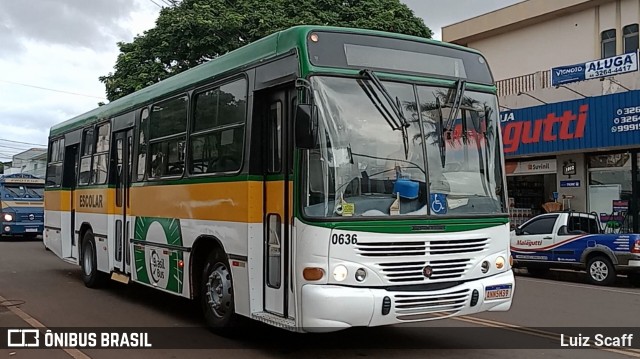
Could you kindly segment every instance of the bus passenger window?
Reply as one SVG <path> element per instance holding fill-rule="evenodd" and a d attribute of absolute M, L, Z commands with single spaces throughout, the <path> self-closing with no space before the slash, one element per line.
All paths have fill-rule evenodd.
<path fill-rule="evenodd" d="M 242 153 L 244 145 L 244 127 L 246 120 L 246 99 L 247 85 L 245 79 L 240 79 L 217 88 L 204 91 L 195 95 L 195 108 L 194 115 L 193 134 L 190 139 L 190 149 L 189 168 L 190 172 L 195 174 L 232 172 L 240 170 L 242 163 Z"/>
<path fill-rule="evenodd" d="M 151 158 L 150 170 L 149 177 L 174 176 L 179 176 L 183 174 L 184 170 L 184 145 L 186 138 L 185 133 L 186 131 L 188 96 L 180 96 L 152 106 L 150 121 L 150 128 L 149 151 Z"/>

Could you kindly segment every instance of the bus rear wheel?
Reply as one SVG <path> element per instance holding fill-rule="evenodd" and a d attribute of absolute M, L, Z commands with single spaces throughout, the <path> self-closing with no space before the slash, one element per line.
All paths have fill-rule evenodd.
<path fill-rule="evenodd" d="M 92 288 L 100 287 L 106 281 L 106 274 L 98 271 L 97 264 L 97 256 L 95 240 L 92 231 L 88 230 L 83 237 L 82 254 L 81 260 L 82 276 L 83 281 L 87 287 Z"/>
<path fill-rule="evenodd" d="M 214 250 L 209 256 L 203 270 L 202 281 L 200 288 L 200 296 L 202 303 L 205 319 L 208 326 L 213 332 L 222 332 L 221 329 L 228 328 L 234 326 L 237 320 L 235 312 L 234 303 L 233 283 L 229 265 L 223 253 Z"/>

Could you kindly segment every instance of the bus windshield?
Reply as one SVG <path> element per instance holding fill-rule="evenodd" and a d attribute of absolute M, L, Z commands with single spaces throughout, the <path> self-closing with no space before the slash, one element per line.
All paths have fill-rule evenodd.
<path fill-rule="evenodd" d="M 4 198 L 20 199 L 18 198 L 33 198 L 38 199 L 43 198 L 44 190 L 43 186 L 34 185 L 12 184 L 4 184 L 5 192 Z"/>
<path fill-rule="evenodd" d="M 433 87 L 386 81 L 376 84 L 373 77 L 347 78 L 314 76 L 311 80 L 319 122 L 319 138 L 317 148 L 307 151 L 304 160 L 305 191 L 303 201 L 305 215 L 312 217 L 377 216 L 421 216 L 496 215 L 504 213 L 503 177 L 498 133 L 497 102 L 495 95 L 456 88 Z"/>

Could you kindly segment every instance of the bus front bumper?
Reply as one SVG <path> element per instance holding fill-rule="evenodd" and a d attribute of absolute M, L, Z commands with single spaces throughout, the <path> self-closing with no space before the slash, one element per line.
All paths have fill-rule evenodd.
<path fill-rule="evenodd" d="M 467 315 L 485 311 L 506 311 L 510 309 L 515 288 L 514 273 L 510 270 L 493 276 L 470 281 L 447 289 L 428 291 L 390 291 L 378 288 L 362 288 L 333 285 L 317 285 L 307 284 L 302 287 L 302 329 L 307 332 L 330 332 L 357 326 L 378 326 L 441 319 L 445 317 Z M 509 297 L 497 299 L 487 299 L 485 289 L 498 288 L 491 293 L 506 293 L 500 290 L 510 287 Z"/>
<path fill-rule="evenodd" d="M 44 232 L 44 224 L 36 222 L 30 222 L 26 224 L 17 222 L 2 222 L 0 229 L 0 233 L 3 235 L 23 235 L 25 234 L 40 235 Z"/>

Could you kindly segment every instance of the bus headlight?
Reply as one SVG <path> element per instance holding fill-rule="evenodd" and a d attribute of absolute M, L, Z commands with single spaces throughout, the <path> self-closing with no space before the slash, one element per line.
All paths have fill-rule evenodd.
<path fill-rule="evenodd" d="M 360 268 L 356 271 L 355 275 L 355 279 L 359 282 L 361 282 L 365 280 L 366 278 L 366 271 L 364 268 Z"/>
<path fill-rule="evenodd" d="M 482 273 L 487 273 L 489 270 L 490 264 L 487 260 L 483 261 L 481 265 L 481 269 Z"/>
<path fill-rule="evenodd" d="M 505 263 L 505 259 L 501 256 L 500 256 L 496 258 L 495 264 L 497 269 L 502 269 L 504 267 Z"/>
<path fill-rule="evenodd" d="M 12 214 L 8 213 L 4 213 L 3 216 L 4 221 L 9 222 L 13 221 L 14 218 Z"/>
<path fill-rule="evenodd" d="M 339 282 L 343 281 L 346 279 L 348 272 L 347 268 L 343 265 L 339 265 L 334 268 L 333 275 L 334 279 Z"/>

